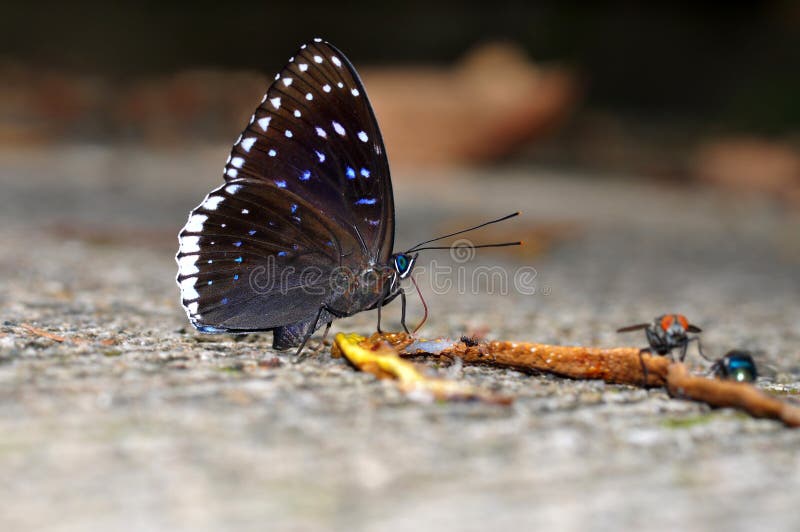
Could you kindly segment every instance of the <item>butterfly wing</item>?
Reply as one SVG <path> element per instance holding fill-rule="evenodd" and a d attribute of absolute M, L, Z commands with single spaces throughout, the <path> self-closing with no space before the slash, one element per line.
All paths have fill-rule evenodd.
<path fill-rule="evenodd" d="M 336 234 L 338 229 L 300 198 L 286 204 L 283 195 L 261 182 L 239 178 L 213 191 L 192 213 L 180 235 L 179 272 L 178 280 L 184 305 L 193 324 L 206 332 L 263 330 L 302 320 L 318 310 L 330 291 L 328 280 L 331 271 L 340 264 L 341 236 Z"/>
<path fill-rule="evenodd" d="M 313 205 L 364 244 L 363 253 L 385 263 L 391 254 L 394 236 L 394 207 L 389 168 L 381 133 L 361 80 L 349 60 L 338 50 L 327 42 L 316 40 L 303 46 L 276 77 L 243 133 L 233 147 L 225 172 L 226 180 L 245 177 L 275 184 L 306 199 Z"/>
<path fill-rule="evenodd" d="M 302 47 L 278 75 L 234 145 L 225 167 L 226 184 L 209 194 L 200 206 L 194 209 L 179 236 L 178 277 L 182 301 L 191 322 L 203 332 L 238 332 L 286 328 L 293 339 L 297 330 L 307 330 L 310 323 L 331 321 L 328 313 L 316 318 L 331 292 L 331 277 L 337 267 L 363 268 L 369 261 L 385 262 L 391 253 L 394 234 L 394 207 L 388 163 L 378 125 L 359 77 L 344 55 L 326 42 L 316 41 Z"/>

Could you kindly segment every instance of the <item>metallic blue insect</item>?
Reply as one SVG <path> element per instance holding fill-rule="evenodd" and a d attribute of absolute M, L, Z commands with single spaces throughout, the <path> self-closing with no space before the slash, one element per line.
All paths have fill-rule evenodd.
<path fill-rule="evenodd" d="M 742 350 L 731 350 L 724 356 L 715 362 L 710 369 L 710 373 L 719 378 L 732 380 L 740 382 L 754 382 L 758 376 L 756 365 L 750 353 Z"/>
<path fill-rule="evenodd" d="M 457 233 L 425 241 L 407 250 L 394 253 L 395 213 L 389 166 L 380 130 L 359 75 L 343 53 L 327 42 L 317 39 L 303 46 L 279 72 L 232 149 L 224 168 L 225 183 L 208 194 L 201 204 L 193 210 L 179 235 L 178 280 L 183 305 L 191 323 L 202 333 L 273 331 L 273 347 L 283 349 L 299 346 L 298 354 L 317 327 L 364 310 L 378 309 L 378 327 L 380 331 L 380 308 L 400 295 L 402 303 L 402 323 L 405 330 L 405 294 L 400 281 L 410 277 L 420 250 L 443 248 L 426 244 L 515 216 L 518 212 Z M 476 247 L 519 245 L 515 242 Z"/>

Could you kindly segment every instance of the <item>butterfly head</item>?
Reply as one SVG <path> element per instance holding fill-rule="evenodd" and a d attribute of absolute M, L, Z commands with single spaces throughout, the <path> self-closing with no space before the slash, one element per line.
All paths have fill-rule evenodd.
<path fill-rule="evenodd" d="M 392 256 L 392 265 L 396 273 L 400 279 L 406 279 L 411 273 L 418 256 L 418 253 L 410 253 L 406 252 L 404 253 L 397 253 Z"/>

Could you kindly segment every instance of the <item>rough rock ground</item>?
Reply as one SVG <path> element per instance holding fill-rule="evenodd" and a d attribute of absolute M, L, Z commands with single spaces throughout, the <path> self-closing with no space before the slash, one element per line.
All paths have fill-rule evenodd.
<path fill-rule="evenodd" d="M 287 354 L 271 352 L 269 334 L 237 338 L 198 335 L 190 329 L 176 300 L 174 238 L 189 211 L 216 182 L 227 147 L 215 146 L 166 153 L 126 147 L 68 146 L 2 152 L 0 210 L 0 529 L 4 530 L 431 530 L 545 529 L 568 530 L 671 529 L 796 530 L 800 527 L 800 433 L 771 422 L 668 398 L 662 391 L 566 380 L 491 368 L 465 367 L 456 377 L 517 396 L 511 409 L 474 403 L 419 403 L 402 396 L 391 384 L 357 372 L 325 352 L 295 366 Z M 733 347 L 756 349 L 764 376 L 759 385 L 792 400 L 800 394 L 800 218 L 754 198 L 731 197 L 712 191 L 523 168 L 444 175 L 399 172 L 395 177 L 401 247 L 431 235 L 442 221 L 468 214 L 477 219 L 522 208 L 526 221 L 507 224 L 509 238 L 540 222 L 576 222 L 582 231 L 542 256 L 516 261 L 513 254 L 487 251 L 465 267 L 499 264 L 511 275 L 523 265 L 536 268 L 535 295 L 482 287 L 457 286 L 458 267 L 445 252 L 425 256 L 453 269 L 454 286 L 445 291 L 430 287 L 429 272 L 420 272 L 432 313 L 425 336 L 455 335 L 486 329 L 490 337 L 560 343 L 637 344 L 639 336 L 619 337 L 613 329 L 668 311 L 682 311 L 705 329 L 704 344 L 708 353 L 720 354 Z M 375 314 L 365 313 L 335 324 L 335 330 L 372 332 Z M 25 323 L 67 338 L 63 343 L 32 335 Z M 417 300 L 411 299 L 411 316 L 420 316 Z M 400 312 L 394 304 L 389 313 L 395 324 Z"/>

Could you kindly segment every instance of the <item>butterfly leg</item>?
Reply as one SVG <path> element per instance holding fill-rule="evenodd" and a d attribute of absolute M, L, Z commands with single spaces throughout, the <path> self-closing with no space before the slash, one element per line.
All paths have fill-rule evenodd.
<path fill-rule="evenodd" d="M 384 306 L 385 297 L 382 297 L 377 307 L 377 312 L 378 314 L 377 319 L 377 330 L 378 334 L 382 334 L 381 323 L 381 311 L 383 304 Z"/>
<path fill-rule="evenodd" d="M 303 351 L 306 344 L 315 331 L 317 327 L 319 321 L 322 314 L 327 308 L 324 304 L 319 309 L 311 327 L 308 330 L 304 336 L 302 341 L 300 345 L 295 353 L 294 363 L 298 363 L 305 359 L 307 355 L 303 355 Z M 331 322 L 328 322 L 328 328 L 329 328 Z M 326 327 L 326 335 L 328 329 Z"/>
<path fill-rule="evenodd" d="M 329 321 L 326 325 L 325 331 L 324 331 L 322 339 L 322 344 L 324 345 L 331 327 L 332 325 L 332 321 Z"/>
<path fill-rule="evenodd" d="M 401 299 L 401 323 L 405 332 L 408 334 L 412 334 L 406 324 L 406 298 L 405 291 L 400 287 L 399 291 Z"/>

